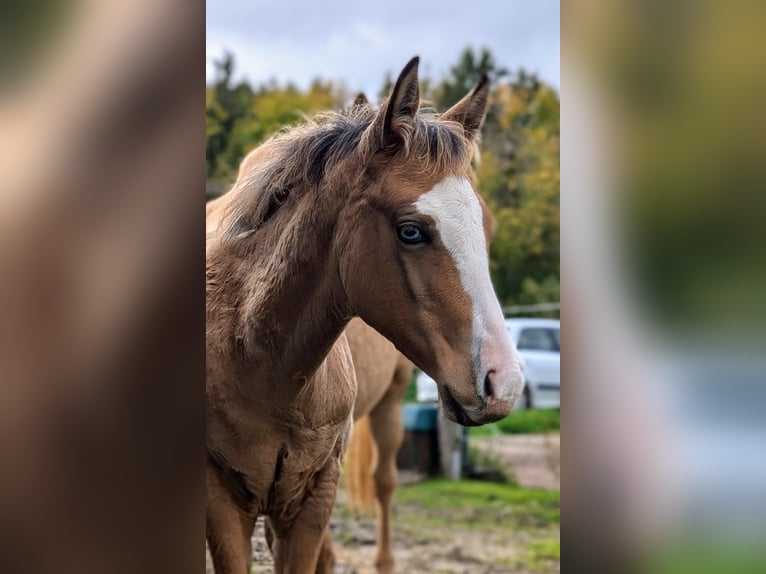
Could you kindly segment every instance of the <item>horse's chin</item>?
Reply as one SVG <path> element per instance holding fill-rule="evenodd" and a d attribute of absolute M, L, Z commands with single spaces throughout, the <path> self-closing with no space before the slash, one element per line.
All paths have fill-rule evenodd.
<path fill-rule="evenodd" d="M 503 400 L 491 399 L 483 403 L 481 407 L 468 410 L 459 403 L 455 398 L 447 385 L 440 387 L 439 392 L 441 403 L 448 419 L 461 425 L 466 427 L 479 426 L 496 422 L 506 417 L 510 413 L 514 400 Z"/>
<path fill-rule="evenodd" d="M 473 420 L 462 406 L 459 404 L 450 391 L 448 387 L 442 386 L 439 390 L 440 400 L 445 414 L 449 420 L 466 427 L 479 426 L 482 424 Z"/>

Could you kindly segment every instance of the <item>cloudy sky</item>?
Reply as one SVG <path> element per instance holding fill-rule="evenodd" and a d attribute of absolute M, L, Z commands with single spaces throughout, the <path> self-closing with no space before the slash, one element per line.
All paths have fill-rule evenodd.
<path fill-rule="evenodd" d="M 560 75 L 559 0 L 339 0 L 335 1 L 285 0 L 214 0 L 207 3 L 207 80 L 211 79 L 213 70 L 212 62 L 228 49 L 236 56 L 237 75 L 256 83 L 274 78 L 281 82 L 289 80 L 304 88 L 316 77 L 343 80 L 349 89 L 378 94 L 386 71 L 396 74 L 412 55 L 421 55 L 421 73 L 438 78 L 446 73 L 466 46 L 490 47 L 500 65 L 513 69 L 521 66 L 538 73 L 543 80 L 558 88 Z"/>

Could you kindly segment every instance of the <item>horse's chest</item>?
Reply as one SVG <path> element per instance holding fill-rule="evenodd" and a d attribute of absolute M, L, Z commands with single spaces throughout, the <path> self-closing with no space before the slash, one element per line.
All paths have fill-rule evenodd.
<path fill-rule="evenodd" d="M 357 395 L 357 382 L 349 349 L 345 337 L 341 337 L 326 358 L 311 378 L 301 385 L 290 406 L 295 420 L 304 427 L 313 428 L 341 424 L 351 415 Z"/>
<path fill-rule="evenodd" d="M 260 460 L 256 466 L 248 469 L 249 486 L 257 495 L 258 504 L 256 508 L 258 513 L 264 513 L 274 518 L 288 518 L 298 513 L 307 495 L 311 494 L 317 476 L 329 467 L 339 468 L 340 461 L 345 451 L 352 422 L 351 412 L 340 424 L 332 424 L 316 428 L 306 428 L 294 425 L 288 431 L 276 434 L 271 437 L 269 451 L 274 455 Z M 258 452 L 253 452 L 253 460 L 258 460 Z"/>
<path fill-rule="evenodd" d="M 324 469 L 337 467 L 345 450 L 352 422 L 352 413 L 357 391 L 356 379 L 346 339 L 342 335 L 320 366 L 310 377 L 302 380 L 282 375 L 270 377 L 265 373 L 255 373 L 249 385 L 253 392 L 247 399 L 229 396 L 218 397 L 209 391 L 209 412 L 208 437 L 210 445 L 244 481 L 244 485 L 254 501 L 249 511 L 277 516 L 288 516 L 296 512 Z"/>
<path fill-rule="evenodd" d="M 305 386 L 299 393 L 291 407 L 295 421 L 307 428 L 316 428 L 328 425 L 339 425 L 352 414 L 356 396 L 356 387 L 345 384 L 336 385 L 331 387 L 327 386 L 310 384 Z"/>

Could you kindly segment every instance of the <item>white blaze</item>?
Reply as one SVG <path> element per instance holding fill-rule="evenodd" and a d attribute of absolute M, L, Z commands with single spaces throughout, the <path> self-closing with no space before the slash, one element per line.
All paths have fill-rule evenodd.
<path fill-rule="evenodd" d="M 509 342 L 504 323 L 502 311 L 493 289 L 489 271 L 487 248 L 484 232 L 482 208 L 468 179 L 451 176 L 440 182 L 416 201 L 415 205 L 419 212 L 432 218 L 436 225 L 443 243 L 449 252 L 459 273 L 462 285 L 472 301 L 473 357 L 478 376 L 482 376 L 478 369 L 480 364 L 498 361 L 517 361 Z M 479 380 L 476 385 L 483 385 L 483 380 Z M 485 345 L 490 340 L 493 344 Z"/>

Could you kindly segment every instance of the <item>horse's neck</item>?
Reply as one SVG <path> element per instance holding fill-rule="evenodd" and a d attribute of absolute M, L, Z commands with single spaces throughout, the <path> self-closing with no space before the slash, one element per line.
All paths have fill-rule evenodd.
<path fill-rule="evenodd" d="M 243 306 L 246 314 L 243 318 L 251 344 L 268 350 L 266 358 L 273 361 L 269 367 L 298 382 L 311 377 L 327 355 L 351 315 L 332 246 L 337 211 L 316 205 L 310 199 L 290 215 L 260 272 L 253 276 L 251 285 L 254 301 Z"/>

